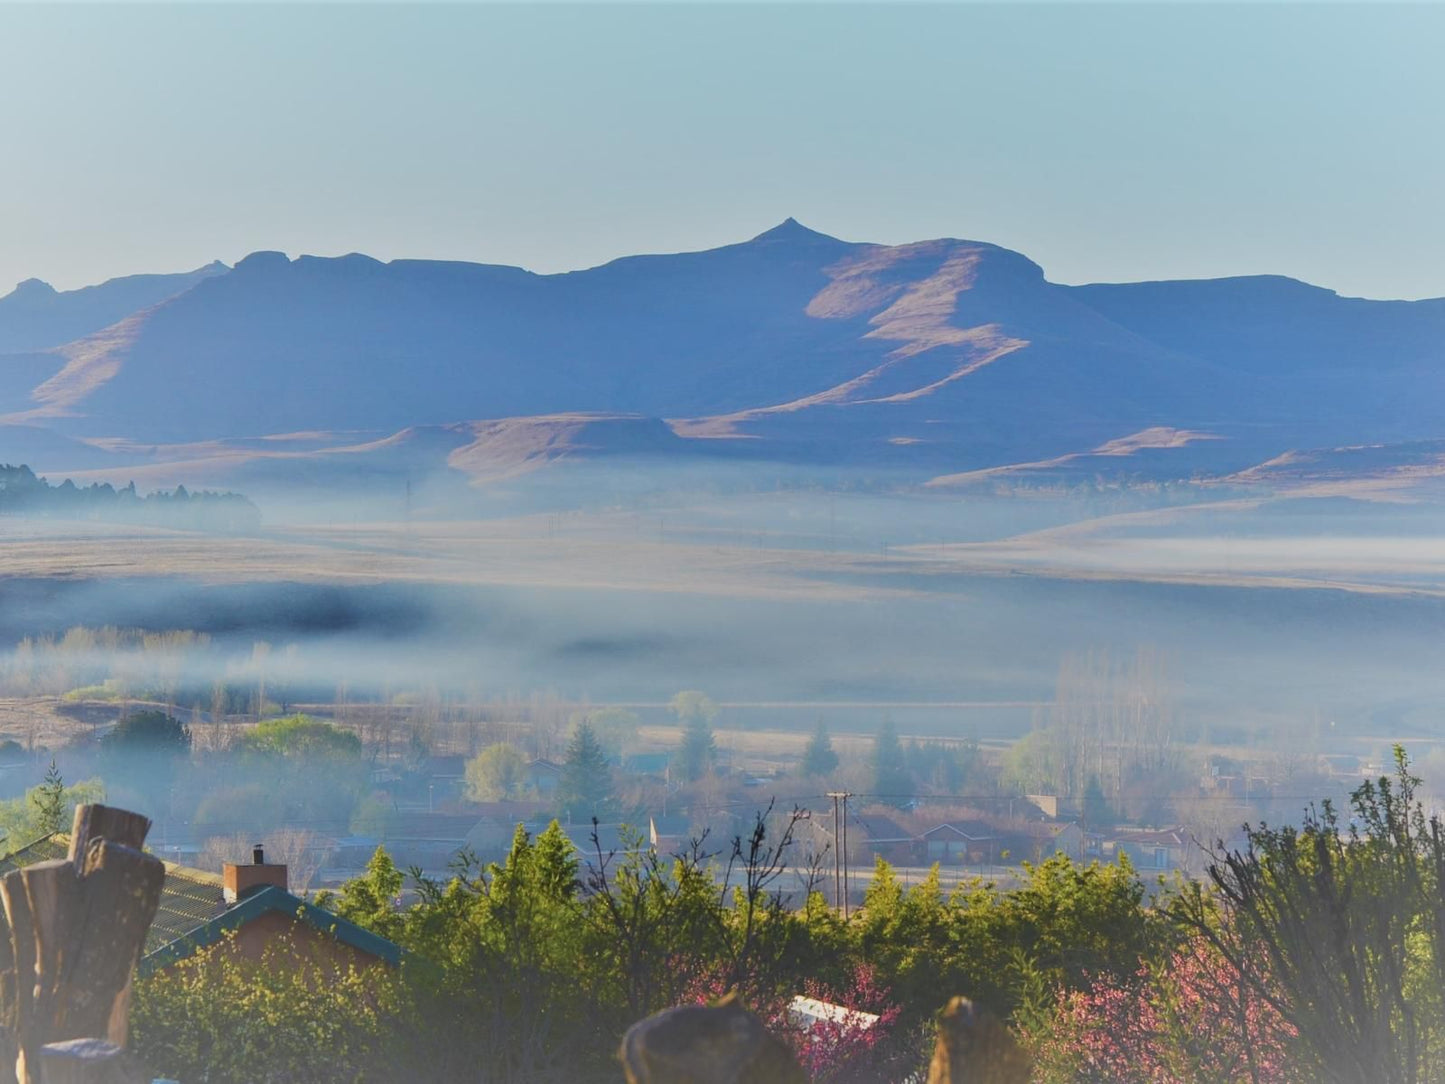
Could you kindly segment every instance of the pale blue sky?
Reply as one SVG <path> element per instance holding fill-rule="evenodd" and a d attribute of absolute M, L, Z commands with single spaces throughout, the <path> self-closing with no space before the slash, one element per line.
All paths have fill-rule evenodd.
<path fill-rule="evenodd" d="M 703 248 L 746 238 L 789 216 L 842 238 L 896 242 L 943 235 L 989 240 L 1027 253 L 1060 282 L 1279 272 L 1369 297 L 1445 296 L 1445 7 L 1375 5 L 619 5 L 580 6 L 0 5 L 0 290 L 32 274 L 66 288 L 133 271 L 176 270 L 261 249 L 503 261 L 543 271 L 589 266 L 626 253 Z"/>

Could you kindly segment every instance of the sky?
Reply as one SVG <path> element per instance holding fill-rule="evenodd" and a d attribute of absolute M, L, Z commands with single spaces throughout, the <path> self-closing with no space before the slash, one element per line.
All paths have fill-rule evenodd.
<path fill-rule="evenodd" d="M 895 243 L 945 235 L 990 241 L 1027 253 L 1059 283 L 1264 273 L 1290 274 L 1355 296 L 1445 296 L 1445 141 L 1439 137 L 1445 98 L 1445 5 L 1331 4 L 591 4 L 580 5 L 0 4 L 0 290 L 31 275 L 68 289 L 121 274 L 184 269 L 258 250 L 471 260 L 555 271 L 591 266 L 625 254 L 707 248 L 746 239 L 788 217 L 848 239 Z"/>

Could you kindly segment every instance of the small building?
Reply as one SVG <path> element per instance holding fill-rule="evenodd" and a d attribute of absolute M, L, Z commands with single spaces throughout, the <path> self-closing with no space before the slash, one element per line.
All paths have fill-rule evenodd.
<path fill-rule="evenodd" d="M 1127 855 L 1131 864 L 1141 870 L 1162 871 L 1186 868 L 1193 842 L 1183 830 L 1176 828 L 1163 829 L 1119 829 L 1104 839 L 1103 852 L 1105 858 L 1116 858 L 1121 853 Z"/>
<path fill-rule="evenodd" d="M 337 967 L 399 964 L 403 952 L 397 945 L 289 893 L 286 865 L 266 863 L 259 847 L 248 865 L 227 864 L 223 876 L 166 862 L 158 909 L 147 934 L 140 970 L 143 975 L 163 969 L 223 940 L 229 930 L 236 934 L 231 942 L 247 958 L 258 958 L 282 936 L 289 936 L 288 951 L 296 946 Z M 0 874 L 48 860 L 67 857 L 69 834 L 54 833 L 0 859 Z"/>
<path fill-rule="evenodd" d="M 926 859 L 929 863 L 956 864 L 994 864 L 998 861 L 999 839 L 991 827 L 979 821 L 963 821 L 941 824 L 924 832 L 922 837 Z"/>
<path fill-rule="evenodd" d="M 401 962 L 402 950 L 390 941 L 289 893 L 286 865 L 265 862 L 263 850 L 257 847 L 251 864 L 226 863 L 221 878 L 199 871 L 168 868 L 161 901 L 172 898 L 164 923 L 159 914 L 151 932 L 169 940 L 152 949 L 153 938 L 148 938 L 147 950 L 139 965 L 140 974 L 155 973 L 223 942 L 244 959 L 260 961 L 273 946 L 284 943 L 288 956 L 303 956 L 336 972 L 382 965 L 395 966 Z M 220 907 L 215 904 L 215 882 L 219 881 Z"/>
<path fill-rule="evenodd" d="M 672 754 L 668 752 L 653 752 L 649 753 L 635 753 L 622 758 L 622 767 L 627 771 L 634 774 L 665 778 L 668 774 Z"/>
<path fill-rule="evenodd" d="M 1085 856 L 1086 843 L 1083 831 L 1076 822 L 1029 821 L 1013 827 L 1005 834 L 1002 848 L 1008 851 L 1008 862 L 1040 862 L 1056 854 L 1063 854 L 1074 860 L 1080 860 Z"/>
<path fill-rule="evenodd" d="M 911 865 L 916 861 L 921 841 L 919 837 L 900 821 L 885 814 L 870 810 L 865 814 L 858 814 L 849 833 L 858 832 L 857 843 L 850 839 L 850 849 L 858 853 L 850 857 L 865 861 L 878 857 L 896 866 Z"/>
<path fill-rule="evenodd" d="M 526 785 L 540 797 L 547 798 L 555 794 L 560 783 L 563 771 L 562 766 L 544 758 L 537 758 L 528 763 L 525 770 Z"/>

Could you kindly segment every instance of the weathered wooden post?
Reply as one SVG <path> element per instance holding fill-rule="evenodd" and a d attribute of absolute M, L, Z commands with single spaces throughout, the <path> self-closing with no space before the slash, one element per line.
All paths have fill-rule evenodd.
<path fill-rule="evenodd" d="M 746 1009 L 734 992 L 713 1005 L 678 1006 L 657 1013 L 632 1026 L 623 1039 L 620 1056 L 629 1084 L 807 1084 L 807 1077 L 786 1044 L 768 1031 L 760 1019 Z"/>
<path fill-rule="evenodd" d="M 955 996 L 939 1015 L 935 1051 L 930 1067 L 928 1084 L 1029 1084 L 1032 1068 L 1031 1059 L 1026 1050 L 1021 1047 L 1005 1024 L 964 997 Z"/>
<path fill-rule="evenodd" d="M 0 876 L 0 897 L 9 930 L 0 940 L 0 1020 L 17 1045 L 16 1074 L 18 1084 L 126 1084 L 146 1078 L 129 1066 L 125 1054 L 131 977 L 158 906 L 165 874 L 163 862 L 141 851 L 151 821 L 137 814 L 100 805 L 77 807 L 67 859 L 38 863 Z"/>

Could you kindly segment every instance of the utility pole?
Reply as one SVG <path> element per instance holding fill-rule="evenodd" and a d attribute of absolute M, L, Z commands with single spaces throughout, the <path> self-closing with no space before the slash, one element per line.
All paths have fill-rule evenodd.
<path fill-rule="evenodd" d="M 852 796 L 849 791 L 828 792 L 826 796 L 832 799 L 834 804 L 834 832 L 835 854 L 834 866 L 835 908 L 841 908 L 843 919 L 847 921 L 849 908 L 848 893 L 847 818 L 847 800 Z"/>

